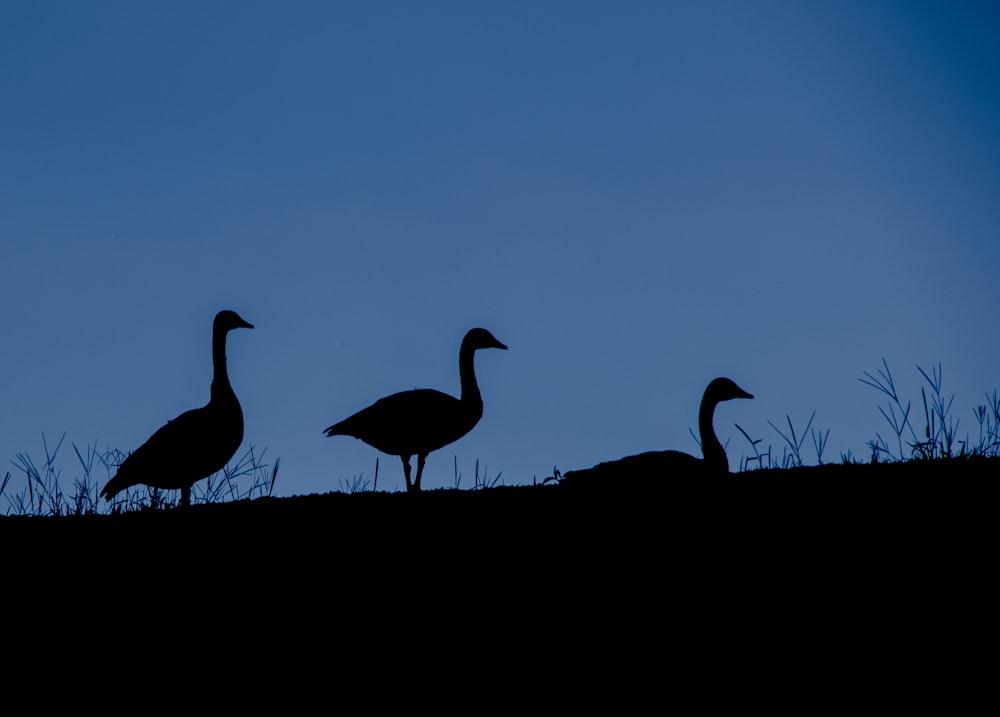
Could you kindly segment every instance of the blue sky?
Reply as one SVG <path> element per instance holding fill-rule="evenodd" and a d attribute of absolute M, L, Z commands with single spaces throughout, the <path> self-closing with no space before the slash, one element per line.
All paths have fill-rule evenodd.
<path fill-rule="evenodd" d="M 941 362 L 962 432 L 976 433 L 972 408 L 999 384 L 996 280 L 1000 259 L 997 200 L 1000 196 L 1000 10 L 979 2 L 300 2 L 15 2 L 0 5 L 0 258 L 0 458 L 41 453 L 41 437 L 133 450 L 169 418 L 206 402 L 211 378 L 210 329 L 215 311 L 231 307 L 258 328 L 229 336 L 229 373 L 246 415 L 246 440 L 282 459 L 276 494 L 336 491 L 339 480 L 373 473 L 377 451 L 349 437 L 325 438 L 321 429 L 389 393 L 420 386 L 458 393 L 457 351 L 466 329 L 485 326 L 511 350 L 480 352 L 476 361 L 486 414 L 474 432 L 428 459 L 424 488 L 453 485 L 455 460 L 468 486 L 475 462 L 510 485 L 650 449 L 698 450 L 689 433 L 707 381 L 725 374 L 757 397 L 721 405 L 714 422 L 735 466 L 749 447 L 734 424 L 780 449 L 781 441 L 767 420 L 830 429 L 826 459 L 867 455 L 866 441 L 888 429 L 878 410 L 882 397 L 856 380 L 886 358 L 905 397 L 920 401 L 917 369 Z M 402 489 L 399 460 L 380 457 L 379 488 Z M 67 449 L 64 481 L 75 468 Z"/>

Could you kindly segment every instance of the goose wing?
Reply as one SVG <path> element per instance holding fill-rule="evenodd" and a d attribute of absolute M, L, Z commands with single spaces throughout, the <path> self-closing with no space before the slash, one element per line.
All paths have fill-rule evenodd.
<path fill-rule="evenodd" d="M 129 455 L 119 468 L 114 479 L 104 489 L 111 495 L 131 485 L 139 483 L 163 489 L 174 489 L 187 486 L 221 469 L 232 456 L 242 440 L 242 415 L 237 430 L 219 418 L 218 412 L 209 405 L 187 411 L 162 426 L 144 443 Z"/>
<path fill-rule="evenodd" d="M 659 479 L 672 475 L 682 477 L 703 469 L 703 461 L 689 454 L 674 450 L 652 451 L 600 463 L 590 468 L 565 473 L 562 480 L 569 484 L 581 484 L 593 481 L 648 479 Z"/>
<path fill-rule="evenodd" d="M 325 430 L 327 436 L 348 435 L 359 439 L 385 453 L 392 455 L 416 455 L 428 453 L 456 440 L 466 434 L 475 424 L 480 416 L 472 414 L 459 399 L 434 389 L 416 389 L 390 395 Z"/>

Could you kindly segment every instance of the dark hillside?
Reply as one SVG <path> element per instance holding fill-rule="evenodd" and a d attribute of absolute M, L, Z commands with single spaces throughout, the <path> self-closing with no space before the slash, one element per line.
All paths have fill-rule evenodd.
<path fill-rule="evenodd" d="M 993 606 L 1000 459 L 814 467 L 733 474 L 716 481 L 630 475 L 602 481 L 468 490 L 308 495 L 112 516 L 0 518 L 0 539 L 6 551 L 6 599 L 34 634 L 40 628 L 63 635 L 88 626 L 102 641 L 155 634 L 179 619 L 185 644 L 209 646 L 220 626 L 240 644 L 265 639 L 295 651 L 317 649 L 333 670 L 401 645 L 461 645 L 453 666 L 474 670 L 462 657 L 509 655 L 511 667 L 536 677 L 554 668 L 549 659 L 632 665 L 653 679 L 642 691 L 658 695 L 662 669 L 694 691 L 718 689 L 709 677 L 728 666 L 766 694 L 776 678 L 850 691 L 872 679 L 884 684 L 886 669 L 957 670 L 976 680 L 978 645 L 987 637 Z"/>
<path fill-rule="evenodd" d="M 120 553 L 186 547 L 203 556 L 273 553 L 286 555 L 335 554 L 341 559 L 404 554 L 431 563 L 466 554 L 529 550 L 524 560 L 536 563 L 613 552 L 619 561 L 658 561 L 669 555 L 692 556 L 713 548 L 734 553 L 755 548 L 801 554 L 822 549 L 847 552 L 896 546 L 903 554 L 919 547 L 929 550 L 986 537 L 992 533 L 1000 478 L 1000 459 L 958 459 L 871 465 L 832 465 L 735 473 L 718 480 L 642 475 L 609 476 L 592 481 L 566 479 L 549 485 L 498 487 L 481 490 L 436 490 L 420 493 L 340 493 L 250 500 L 117 515 L 50 517 L 0 517 L 0 535 L 5 543 L 27 550 L 64 546 L 77 550 L 108 548 Z"/>

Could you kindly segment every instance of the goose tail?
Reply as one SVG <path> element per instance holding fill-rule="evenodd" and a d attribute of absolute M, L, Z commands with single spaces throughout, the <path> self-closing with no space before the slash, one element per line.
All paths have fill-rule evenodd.
<path fill-rule="evenodd" d="M 343 422 L 341 422 L 326 428 L 323 432 L 325 436 L 330 437 L 341 434 L 342 432 Z"/>
<path fill-rule="evenodd" d="M 122 476 L 120 470 L 101 490 L 100 495 L 110 502 L 116 494 L 128 488 L 133 483 Z"/>

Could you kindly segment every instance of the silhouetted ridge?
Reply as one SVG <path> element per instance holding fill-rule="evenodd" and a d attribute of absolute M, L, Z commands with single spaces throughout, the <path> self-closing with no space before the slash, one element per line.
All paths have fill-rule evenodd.
<path fill-rule="evenodd" d="M 699 430 L 703 455 L 701 459 L 686 453 L 674 450 L 648 452 L 598 464 L 592 468 L 564 473 L 563 481 L 570 483 L 598 479 L 641 476 L 652 477 L 670 474 L 685 475 L 693 473 L 710 474 L 724 474 L 729 472 L 728 460 L 724 449 L 714 432 L 713 419 L 715 408 L 720 402 L 737 398 L 754 398 L 728 378 L 721 377 L 711 381 L 704 392 L 699 411 Z"/>
<path fill-rule="evenodd" d="M 213 325 L 212 352 L 214 369 L 209 402 L 203 407 L 185 412 L 158 429 L 150 438 L 123 461 L 116 474 L 102 489 L 101 495 L 109 501 L 119 492 L 137 483 L 163 489 L 181 489 L 181 505 L 189 505 L 191 487 L 195 482 L 221 470 L 234 455 L 242 441 L 244 426 L 241 407 L 229 381 L 226 364 L 225 344 L 228 331 L 238 328 L 255 328 L 233 311 L 223 310 L 216 315 Z"/>
<path fill-rule="evenodd" d="M 474 372 L 474 354 L 478 349 L 491 348 L 508 349 L 485 328 L 473 328 L 464 336 L 459 353 L 461 396 L 460 400 L 434 389 L 418 389 L 397 393 L 383 398 L 348 418 L 325 429 L 325 436 L 346 435 L 354 437 L 389 455 L 397 455 L 402 459 L 407 491 L 419 491 L 423 468 L 428 454 L 463 437 L 478 423 L 483 413 L 483 402 Z M 418 458 L 416 479 L 411 483 L 410 459 L 415 454 Z"/>

